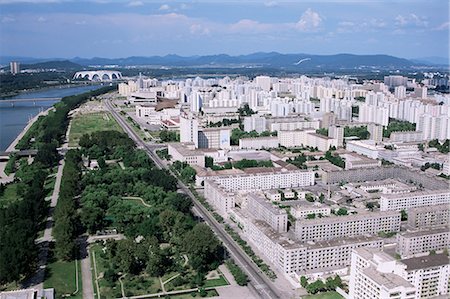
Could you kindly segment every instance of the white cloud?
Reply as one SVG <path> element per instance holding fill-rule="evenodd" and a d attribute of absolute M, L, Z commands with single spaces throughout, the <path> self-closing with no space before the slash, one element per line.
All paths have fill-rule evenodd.
<path fill-rule="evenodd" d="M 190 8 L 189 7 L 187 4 L 183 3 L 180 5 L 180 9 L 183 10 Z"/>
<path fill-rule="evenodd" d="M 46 22 L 47 20 L 47 19 L 41 16 L 42 17 L 40 17 L 36 20 L 39 22 Z"/>
<path fill-rule="evenodd" d="M 207 27 L 201 24 L 195 23 L 197 24 L 192 24 L 190 27 L 190 33 L 196 35 L 209 35 L 210 33 L 210 29 Z"/>
<path fill-rule="evenodd" d="M 144 6 L 143 5 L 145 4 L 141 1 L 133 1 L 129 2 L 127 6 L 132 7 Z"/>
<path fill-rule="evenodd" d="M 273 7 L 278 6 L 278 2 L 274 1 L 268 1 L 270 2 L 266 2 L 265 1 L 264 6 L 269 7 Z"/>
<path fill-rule="evenodd" d="M 446 30 L 450 30 L 450 22 L 445 22 L 443 23 L 438 26 L 432 29 L 437 31 Z"/>
<path fill-rule="evenodd" d="M 396 25 L 400 27 L 426 27 L 428 26 L 428 22 L 426 18 L 424 17 L 416 16 L 418 15 L 412 13 L 405 16 L 403 15 L 398 15 L 395 19 L 395 25 Z"/>
<path fill-rule="evenodd" d="M 313 31 L 317 30 L 320 26 L 323 20 L 323 19 L 318 13 L 314 11 L 310 8 L 308 8 L 302 15 L 300 19 L 296 24 L 295 26 L 298 30 L 303 31 Z"/>
<path fill-rule="evenodd" d="M 170 10 L 170 6 L 166 4 L 164 4 L 160 6 L 159 10 L 162 11 Z"/>
<path fill-rule="evenodd" d="M 9 16 L 5 16 L 1 18 L 1 23 L 9 23 L 14 22 L 17 20 L 13 17 Z"/>

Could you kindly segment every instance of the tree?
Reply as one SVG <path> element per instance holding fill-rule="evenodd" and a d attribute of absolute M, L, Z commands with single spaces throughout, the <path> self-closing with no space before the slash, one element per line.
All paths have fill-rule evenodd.
<path fill-rule="evenodd" d="M 206 156 L 205 157 L 205 167 L 210 168 L 212 168 L 214 164 L 214 159 L 212 157 Z"/>
<path fill-rule="evenodd" d="M 306 288 L 307 292 L 311 294 L 315 294 L 322 291 L 326 290 L 326 287 L 322 280 L 316 280 L 316 281 L 307 285 Z"/>
<path fill-rule="evenodd" d="M 312 214 L 308 214 L 306 218 L 309 219 L 315 219 L 316 218 L 316 214 L 314 213 L 310 213 Z"/>
<path fill-rule="evenodd" d="M 185 234 L 183 244 L 186 251 L 189 257 L 190 263 L 193 268 L 201 271 L 210 269 L 213 262 L 217 261 L 218 257 L 219 249 L 221 248 L 220 243 L 210 228 L 205 223 L 201 223 L 194 226 L 192 230 Z"/>
<path fill-rule="evenodd" d="M 190 166 L 185 166 L 180 173 L 180 176 L 182 180 L 189 183 L 195 181 L 195 179 L 196 171 Z"/>
<path fill-rule="evenodd" d="M 405 210 L 401 210 L 401 221 L 406 221 L 408 219 L 408 215 L 406 211 Z"/>
<path fill-rule="evenodd" d="M 343 208 L 339 208 L 337 212 L 336 211 L 336 215 L 341 216 L 348 215 L 348 213 L 347 209 Z"/>
<path fill-rule="evenodd" d="M 88 207 L 83 208 L 83 212 L 81 214 L 81 222 L 90 234 L 94 234 L 96 231 L 101 229 L 104 227 L 105 223 L 104 216 L 105 218 L 105 213 L 104 209 L 97 207 L 88 206 Z"/>
<path fill-rule="evenodd" d="M 306 288 L 308 284 L 308 278 L 304 276 L 301 276 L 300 279 L 300 283 L 303 288 Z"/>

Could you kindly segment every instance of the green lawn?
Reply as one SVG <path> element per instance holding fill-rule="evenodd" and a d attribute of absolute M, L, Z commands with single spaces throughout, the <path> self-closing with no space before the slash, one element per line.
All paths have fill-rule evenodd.
<path fill-rule="evenodd" d="M 345 298 L 341 296 L 341 295 L 334 291 L 330 292 L 322 293 L 319 294 L 306 296 L 307 297 L 302 297 L 305 299 L 341 299 Z"/>
<path fill-rule="evenodd" d="M 195 297 L 196 298 L 202 298 L 197 291 L 193 293 L 190 293 L 177 295 L 173 295 L 168 298 L 175 299 L 189 299 L 195 298 L 191 294 L 195 294 Z M 205 297 L 215 297 L 219 295 L 217 291 L 214 289 L 207 291 L 207 296 Z"/>
<path fill-rule="evenodd" d="M 45 182 L 44 188 L 45 194 L 47 197 L 52 195 L 56 180 L 56 174 L 55 176 L 47 177 L 46 181 Z"/>
<path fill-rule="evenodd" d="M 205 288 L 209 287 L 213 287 L 224 286 L 229 284 L 227 280 L 225 279 L 223 275 L 222 274 L 219 278 L 215 279 L 206 280 L 204 286 Z"/>
<path fill-rule="evenodd" d="M 79 140 L 83 134 L 89 134 L 96 131 L 109 130 L 114 130 L 122 132 L 121 128 L 109 112 L 103 112 L 99 113 L 94 113 L 79 115 L 73 118 L 69 134 L 69 146 L 78 146 Z"/>
<path fill-rule="evenodd" d="M 9 183 L 11 184 L 6 185 L 6 188 L 2 196 L 0 196 L 0 208 L 3 207 L 4 207 L 10 204 L 18 199 L 17 192 L 17 188 L 18 184 L 14 183 Z"/>
<path fill-rule="evenodd" d="M 81 268 L 81 262 L 77 260 L 77 261 L 66 262 L 62 261 L 54 261 L 47 265 L 46 271 L 46 275 L 44 283 L 44 288 L 55 288 L 55 298 L 67 298 L 82 299 L 82 291 Z M 76 278 L 76 267 L 75 262 L 78 266 L 78 292 L 75 294 L 72 294 L 77 291 Z"/>

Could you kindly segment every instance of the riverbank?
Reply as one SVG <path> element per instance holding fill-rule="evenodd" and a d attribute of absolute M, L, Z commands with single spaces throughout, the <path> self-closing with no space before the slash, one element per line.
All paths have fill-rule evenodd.
<path fill-rule="evenodd" d="M 87 86 L 92 86 L 103 85 L 100 83 L 94 83 L 88 82 L 90 83 L 73 83 L 58 85 L 46 86 L 48 87 L 35 88 L 27 89 L 13 92 L 5 93 L 0 93 L 0 100 L 3 99 L 7 99 L 29 93 L 40 92 L 44 92 L 48 90 L 57 89 L 62 89 Z"/>
<path fill-rule="evenodd" d="M 8 147 L 6 150 L 8 152 L 14 151 L 18 143 L 23 137 L 26 133 L 37 120 L 40 116 L 44 116 L 48 114 L 51 109 L 53 109 L 53 107 L 51 107 L 46 110 L 39 113 L 29 121 L 27 125 L 25 127 L 13 141 Z"/>

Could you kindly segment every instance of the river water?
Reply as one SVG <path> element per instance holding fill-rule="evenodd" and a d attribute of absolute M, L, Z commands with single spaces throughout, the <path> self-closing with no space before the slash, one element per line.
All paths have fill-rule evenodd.
<path fill-rule="evenodd" d="M 20 133 L 27 124 L 29 120 L 39 113 L 40 111 L 45 110 L 57 102 L 55 101 L 38 101 L 34 103 L 32 102 L 17 102 L 13 105 L 10 103 L 2 103 L 0 98 L 0 151 L 4 151 Z M 84 86 L 64 88 L 53 88 L 40 91 L 25 93 L 12 97 L 7 99 L 47 98 L 63 97 L 82 93 L 103 87 L 99 85 L 93 86 Z"/>

